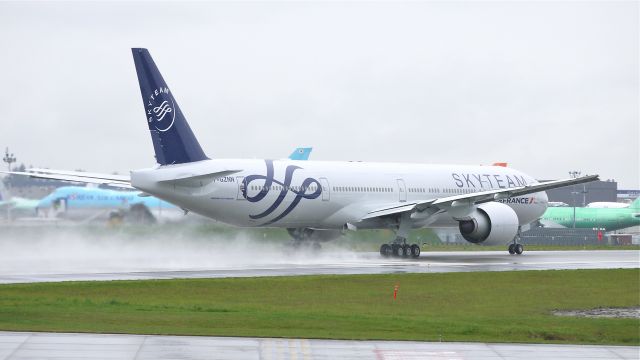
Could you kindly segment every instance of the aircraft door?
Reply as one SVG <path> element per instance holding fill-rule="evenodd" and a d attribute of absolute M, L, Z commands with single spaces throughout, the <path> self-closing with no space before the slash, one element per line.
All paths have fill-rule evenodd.
<path fill-rule="evenodd" d="M 237 194 L 236 199 L 239 200 L 246 200 L 244 196 L 243 195 L 244 185 L 245 187 L 244 180 L 244 176 L 238 176 L 236 177 L 237 187 Z"/>
<path fill-rule="evenodd" d="M 407 200 L 407 196 L 405 183 L 403 179 L 397 179 L 398 188 L 399 196 L 399 201 L 402 202 L 406 202 Z"/>
<path fill-rule="evenodd" d="M 57 198 L 59 199 L 55 199 L 52 203 L 52 207 L 53 213 L 55 215 L 62 214 L 66 213 L 67 209 L 67 198 Z"/>
<path fill-rule="evenodd" d="M 322 200 L 325 201 L 329 201 L 330 199 L 330 188 L 328 180 L 325 178 L 320 178 L 319 180 L 322 187 Z"/>

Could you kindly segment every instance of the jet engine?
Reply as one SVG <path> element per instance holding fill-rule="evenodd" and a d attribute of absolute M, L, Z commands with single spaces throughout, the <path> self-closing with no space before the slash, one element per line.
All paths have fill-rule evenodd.
<path fill-rule="evenodd" d="M 504 204 L 497 202 L 489 202 L 477 206 L 476 210 L 467 217 L 459 221 L 459 229 L 464 239 L 472 243 L 487 245 L 502 245 L 507 244 L 513 240 L 517 233 L 519 225 L 518 216 L 512 208 Z"/>

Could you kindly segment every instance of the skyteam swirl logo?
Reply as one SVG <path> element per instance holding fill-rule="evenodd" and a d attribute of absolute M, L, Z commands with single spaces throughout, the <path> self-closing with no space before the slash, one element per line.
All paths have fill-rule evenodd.
<path fill-rule="evenodd" d="M 306 178 L 300 186 L 292 186 L 293 174 L 297 170 L 302 168 L 294 165 L 287 166 L 285 172 L 285 178 L 283 182 L 274 179 L 274 171 L 273 160 L 265 160 L 267 171 L 266 176 L 262 175 L 250 175 L 244 178 L 242 190 L 243 197 L 251 203 L 259 202 L 264 199 L 270 191 L 277 191 L 278 195 L 275 201 L 264 211 L 258 214 L 249 216 L 253 219 L 261 219 L 275 212 L 282 203 L 289 192 L 295 194 L 295 198 L 283 212 L 271 220 L 262 225 L 268 225 L 277 222 L 286 216 L 297 207 L 302 199 L 316 199 L 322 194 L 322 187 L 319 181 L 313 178 Z M 253 181 L 264 181 L 264 184 L 257 188 L 260 190 L 255 196 L 249 196 L 248 192 Z"/>
<path fill-rule="evenodd" d="M 155 89 L 150 95 L 147 104 L 147 111 L 148 123 L 154 127 L 157 131 L 164 132 L 172 128 L 175 120 L 175 105 L 172 97 L 169 93 L 169 89 L 166 87 L 162 87 Z"/>

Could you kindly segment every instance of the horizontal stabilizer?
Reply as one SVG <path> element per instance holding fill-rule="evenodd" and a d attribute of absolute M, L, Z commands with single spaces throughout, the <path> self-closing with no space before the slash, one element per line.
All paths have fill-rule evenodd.
<path fill-rule="evenodd" d="M 67 175 L 80 177 L 87 178 L 108 179 L 112 181 L 123 182 L 130 182 L 130 175 L 105 174 L 99 173 L 94 173 L 79 171 L 75 171 L 57 170 L 49 169 L 31 168 L 26 170 L 30 173 L 35 172 L 37 173 L 50 174 Z"/>
<path fill-rule="evenodd" d="M 58 173 L 50 169 L 48 173 L 34 172 L 14 172 L 0 171 L 1 173 L 24 176 L 28 176 L 34 178 L 55 180 L 104 185 L 121 188 L 132 189 L 133 188 L 128 180 L 126 181 L 122 179 L 122 176 L 105 174 L 103 177 L 99 177 L 94 173 L 89 173 L 91 176 L 81 176 L 82 172 L 70 172 L 62 171 Z M 65 174 L 66 173 L 75 173 L 75 175 Z"/>

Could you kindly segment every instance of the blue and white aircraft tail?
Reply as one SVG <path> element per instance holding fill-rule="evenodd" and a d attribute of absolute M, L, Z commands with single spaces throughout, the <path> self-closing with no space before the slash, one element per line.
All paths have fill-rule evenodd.
<path fill-rule="evenodd" d="M 299 147 L 294 150 L 294 151 L 289 157 L 290 160 L 299 160 L 304 161 L 308 160 L 309 157 L 312 150 L 312 148 L 310 147 Z"/>
<path fill-rule="evenodd" d="M 19 197 L 15 197 L 11 195 L 5 186 L 1 178 L 0 181 L 0 212 L 1 210 L 0 218 L 5 218 L 9 220 L 13 220 L 17 218 L 36 216 L 37 200 L 28 199 Z"/>
<path fill-rule="evenodd" d="M 287 229 L 295 241 L 321 241 L 337 237 L 344 231 L 362 229 L 392 229 L 396 237 L 380 247 L 381 256 L 420 256 L 420 246 L 405 242 L 411 229 L 423 227 L 456 227 L 467 241 L 477 244 L 508 245 L 509 253 L 522 254 L 523 248 L 517 240 L 521 228 L 538 219 L 546 209 L 548 201 L 545 190 L 597 180 L 597 175 L 540 183 L 530 176 L 515 169 L 501 166 L 443 165 L 395 163 L 338 162 L 243 159 L 211 159 L 206 156 L 188 124 L 173 95 L 147 50 L 135 48 L 133 55 L 143 101 L 145 115 L 159 167 L 132 171 L 129 177 L 42 169 L 18 174 L 36 177 L 107 184 L 134 188 L 172 203 L 187 211 L 192 211 L 216 220 L 244 227 L 278 227 Z"/>
<path fill-rule="evenodd" d="M 174 97 L 155 64 L 147 49 L 135 48 L 132 51 L 144 107 L 157 162 L 162 165 L 189 163 L 208 159 L 192 131 Z"/>

